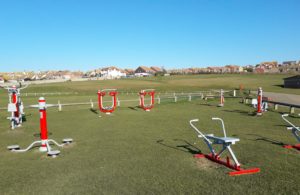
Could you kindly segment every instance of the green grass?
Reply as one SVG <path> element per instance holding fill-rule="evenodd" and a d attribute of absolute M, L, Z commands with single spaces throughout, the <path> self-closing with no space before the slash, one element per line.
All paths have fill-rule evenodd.
<path fill-rule="evenodd" d="M 203 75 L 183 76 L 157 77 L 112 80 L 77 82 L 56 83 L 40 85 L 33 85 L 23 91 L 26 92 L 45 92 L 45 88 L 49 92 L 79 92 L 82 94 L 88 94 L 95 93 L 95 89 L 104 88 L 116 88 L 122 91 L 139 90 L 142 88 L 154 88 L 161 91 L 184 91 L 210 89 L 221 89 L 219 88 L 230 89 L 239 88 L 240 84 L 244 86 L 244 88 L 256 90 L 260 85 L 265 91 L 287 93 L 300 94 L 299 90 L 295 89 L 287 89 L 280 87 L 284 84 L 282 79 L 293 75 L 279 74 L 262 75 L 256 74 L 247 74 L 243 75 L 237 74 L 201 74 Z"/>
<path fill-rule="evenodd" d="M 181 99 L 177 104 L 166 100 L 149 112 L 133 107 L 137 104 L 133 102 L 121 105 L 111 117 L 98 113 L 92 112 L 88 105 L 84 106 L 63 107 L 63 112 L 58 112 L 56 107 L 47 109 L 49 137 L 58 141 L 66 137 L 71 137 L 76 141 L 72 145 L 61 149 L 61 154 L 55 159 L 50 158 L 34 149 L 26 153 L 12 153 L 6 150 L 7 145 L 18 144 L 22 147 L 28 146 L 31 142 L 38 139 L 39 127 L 39 112 L 35 109 L 26 109 L 27 120 L 22 127 L 13 131 L 9 130 L 9 123 L 5 118 L 9 114 L 1 109 L 0 114 L 0 194 L 242 194 L 299 194 L 298 180 L 300 175 L 299 171 L 300 153 L 294 150 L 281 148 L 281 143 L 296 143 L 295 138 L 285 129 L 286 125 L 280 116 L 280 112 L 286 111 L 284 107 L 277 111 L 269 111 L 261 117 L 251 116 L 253 108 L 243 104 L 239 103 L 239 99 L 227 99 L 223 108 L 215 107 L 219 103 L 214 100 L 206 101 L 197 99 L 190 102 Z M 204 131 L 218 135 L 221 133 L 220 124 L 210 120 L 214 116 L 224 118 L 228 136 L 236 136 L 242 140 L 232 147 L 244 168 L 257 167 L 262 168 L 259 174 L 231 177 L 227 175 L 230 170 L 223 166 L 219 166 L 205 159 L 193 159 L 193 152 L 208 152 L 206 145 L 198 138 L 188 123 L 190 119 L 199 118 L 198 127 Z M 49 96 L 46 100 L 50 103 L 56 103 L 58 99 L 62 101 L 78 102 L 92 97 L 96 100 L 95 89 L 105 86 L 111 87 L 114 82 L 109 81 L 97 82 L 84 82 L 46 85 L 42 87 L 38 86 L 31 86 L 28 91 L 38 91 L 59 90 L 66 89 L 79 92 L 78 96 Z M 167 85 L 172 89 L 179 91 L 180 80 L 195 79 L 197 77 L 181 77 L 174 80 L 179 84 L 170 84 L 171 79 L 156 81 L 161 90 Z M 134 90 L 146 83 L 153 84 L 151 80 L 137 80 L 115 81 L 122 83 L 122 87 Z M 24 102 L 28 104 L 37 102 L 37 97 L 24 97 Z M 189 85 L 184 90 L 192 90 L 197 88 Z M 295 117 L 290 119 L 297 123 L 299 118 Z M 136 96 L 125 96 L 123 98 L 131 99 Z M 131 82 L 137 84 L 131 88 Z M 4 99 L 1 106 L 8 100 Z M 203 89 L 198 85 L 197 90 Z"/>

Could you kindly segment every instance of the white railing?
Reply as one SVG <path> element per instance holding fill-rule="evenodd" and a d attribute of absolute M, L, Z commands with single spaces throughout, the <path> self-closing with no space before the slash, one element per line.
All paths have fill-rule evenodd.
<path fill-rule="evenodd" d="M 48 96 L 61 95 L 78 95 L 78 92 L 43 92 L 39 93 L 21 93 L 21 96 L 26 96 L 24 97 L 33 96 L 46 96 L 50 95 Z"/>
<path fill-rule="evenodd" d="M 191 93 L 186 92 L 182 92 L 164 93 L 158 92 L 155 98 L 157 104 L 160 104 L 162 100 L 172 100 L 172 102 L 176 102 L 180 99 L 186 99 L 187 101 L 191 101 L 196 98 L 205 99 L 207 96 L 212 97 L 219 97 L 218 91 L 213 92 L 211 91 L 201 91 L 197 92 L 189 92 Z M 52 106 L 57 107 L 60 112 L 64 106 L 71 106 L 86 105 L 90 105 L 91 108 L 94 108 L 95 103 L 97 106 L 98 102 L 96 100 L 96 102 L 91 99 L 87 102 L 67 103 L 62 103 L 59 99 L 57 104 L 52 104 Z M 134 98 L 136 99 L 117 99 L 117 107 L 121 106 L 121 103 L 126 102 L 137 102 L 137 106 L 138 105 L 140 100 L 139 98 Z M 54 93 L 39 93 L 34 94 L 35 96 L 39 95 L 52 94 Z M 8 108 L 4 107 L 0 107 L 0 110 L 5 110 Z M 24 108 L 33 108 L 30 106 L 24 106 Z M 104 101 L 104 103 L 108 103 L 112 101 Z M 228 91 L 226 92 L 230 92 L 232 91 Z M 126 93 L 128 92 L 123 92 Z"/>

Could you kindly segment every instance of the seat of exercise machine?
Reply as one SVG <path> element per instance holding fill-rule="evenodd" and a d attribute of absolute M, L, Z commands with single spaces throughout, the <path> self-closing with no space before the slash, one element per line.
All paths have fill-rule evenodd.
<path fill-rule="evenodd" d="M 204 135 L 209 139 L 215 140 L 213 141 L 218 144 L 229 143 L 236 144 L 234 143 L 240 141 L 240 139 L 239 138 L 229 137 L 217 137 L 212 134 L 208 135 Z"/>

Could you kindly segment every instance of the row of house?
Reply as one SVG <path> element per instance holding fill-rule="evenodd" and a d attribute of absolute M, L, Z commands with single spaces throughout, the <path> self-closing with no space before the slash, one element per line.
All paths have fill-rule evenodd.
<path fill-rule="evenodd" d="M 104 79 L 116 79 L 126 77 L 142 77 L 154 75 L 175 74 L 208 74 L 212 73 L 216 74 L 239 73 L 251 72 L 259 74 L 262 73 L 300 73 L 300 61 L 285 61 L 280 64 L 276 61 L 270 61 L 268 62 L 262 62 L 254 66 L 252 65 L 248 65 L 243 67 L 236 65 L 228 65 L 220 67 L 216 66 L 211 66 L 204 68 L 195 68 L 175 69 L 171 69 L 167 71 L 165 69 L 155 66 L 148 67 L 146 66 L 140 66 L 136 69 L 121 69 L 115 66 L 111 66 L 97 69 L 89 71 L 85 73 L 78 71 L 70 71 L 66 70 L 54 71 L 43 71 L 33 72 L 35 71 L 23 72 L 0 73 L 0 83 L 6 80 L 44 80 L 57 79 L 72 80 L 78 78 L 84 78 L 101 77 Z"/>
<path fill-rule="evenodd" d="M 300 73 L 300 61 L 285 61 L 280 64 L 276 61 L 272 61 L 274 62 L 263 62 L 255 67 L 253 72 L 256 73 L 291 73 L 295 74 L 296 73 Z"/>
<path fill-rule="evenodd" d="M 111 67 L 107 67 L 90 71 L 85 74 L 85 77 L 101 77 L 105 79 L 112 79 L 126 77 L 133 76 L 140 77 L 151 76 L 156 74 L 162 72 L 162 69 L 158 67 L 154 66 L 150 67 L 144 66 L 139 66 L 136 70 L 130 69 L 124 69 L 124 70 L 114 66 L 109 66 Z"/>
<path fill-rule="evenodd" d="M 263 73 L 300 73 L 300 61 L 286 61 L 281 63 L 283 64 L 280 64 L 276 61 L 271 61 L 267 62 L 261 62 L 261 63 L 254 66 L 252 65 L 247 65 L 243 67 L 242 66 L 234 65 L 228 65 L 220 67 L 216 66 L 211 66 L 204 68 L 196 68 L 176 69 L 172 69 L 168 71 L 171 74 L 199 74 L 212 73 L 216 74 L 235 73 L 245 73 L 249 72 L 258 74 Z"/>
<path fill-rule="evenodd" d="M 235 65 L 227 65 L 223 67 L 209 66 L 211 67 L 201 68 L 195 68 L 177 69 L 172 69 L 168 71 L 171 74 L 195 74 L 212 73 L 218 74 L 233 73 L 240 73 L 244 72 L 244 71 L 243 67 Z"/>
<path fill-rule="evenodd" d="M 70 71 L 66 70 L 54 71 L 41 71 L 35 72 L 31 71 L 27 72 L 18 72 L 4 73 L 0 73 L 0 83 L 6 80 L 23 80 L 27 81 L 32 80 L 45 80 L 58 79 L 71 80 L 79 78 L 85 78 L 100 77 L 104 79 L 116 79 L 126 77 L 142 77 L 155 75 L 162 72 L 161 68 L 154 66 L 150 67 L 144 66 L 139 66 L 136 70 L 130 69 L 124 69 L 124 70 L 114 66 L 109 67 L 101 68 L 90 71 L 84 73 L 80 71 Z"/>

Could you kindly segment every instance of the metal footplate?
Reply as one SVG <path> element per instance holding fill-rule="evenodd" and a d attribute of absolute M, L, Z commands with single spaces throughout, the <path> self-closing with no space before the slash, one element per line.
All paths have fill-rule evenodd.
<path fill-rule="evenodd" d="M 21 149 L 20 148 L 20 146 L 18 145 L 11 145 L 7 147 L 7 149 L 12 151 L 17 150 Z"/>
<path fill-rule="evenodd" d="M 65 144 L 69 144 L 73 142 L 73 139 L 71 138 L 66 138 L 61 141 Z"/>
<path fill-rule="evenodd" d="M 52 156 L 50 157 L 55 158 L 60 154 L 60 151 L 58 150 L 53 150 L 48 152 L 47 151 L 48 156 Z"/>

